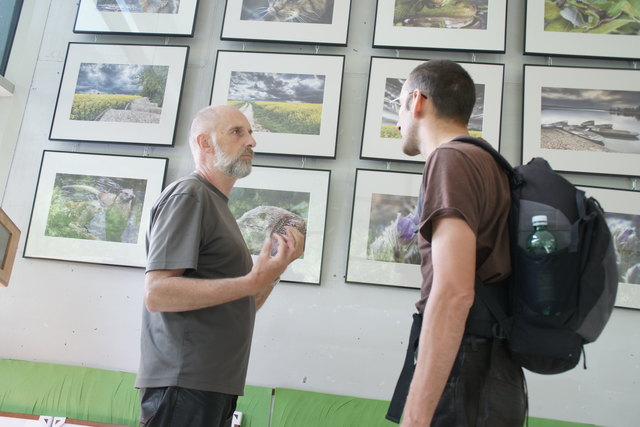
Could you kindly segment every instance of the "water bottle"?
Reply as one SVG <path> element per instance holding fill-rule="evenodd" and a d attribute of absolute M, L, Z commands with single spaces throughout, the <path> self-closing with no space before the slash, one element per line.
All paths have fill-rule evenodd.
<path fill-rule="evenodd" d="M 532 217 L 532 223 L 534 230 L 527 240 L 526 249 L 528 253 L 538 255 L 551 253 L 557 250 L 556 240 L 553 234 L 547 230 L 547 219 L 546 215 L 537 215 Z M 551 271 L 545 270 L 546 263 L 540 263 L 536 278 L 536 293 L 533 304 L 538 310 L 538 312 L 544 315 L 549 315 L 555 311 L 552 306 L 554 302 L 555 295 Z"/>

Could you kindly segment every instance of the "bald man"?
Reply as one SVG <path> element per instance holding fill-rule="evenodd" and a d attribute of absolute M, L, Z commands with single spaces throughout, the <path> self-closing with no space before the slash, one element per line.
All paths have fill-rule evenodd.
<path fill-rule="evenodd" d="M 244 115 L 235 108 L 223 105 L 207 107 L 198 112 L 192 122 L 189 143 L 195 164 L 195 171 L 169 185 L 152 208 L 147 240 L 147 258 L 141 343 L 141 359 L 136 385 L 141 391 L 141 424 L 148 427 L 229 426 L 238 396 L 243 394 L 256 310 L 262 306 L 280 276 L 289 264 L 303 253 L 304 237 L 295 229 L 288 226 L 286 236 L 274 235 L 279 247 L 275 255 L 270 255 L 272 240 L 266 239 L 259 256 L 253 262 L 236 222 L 228 207 L 228 196 L 237 179 L 247 176 L 251 172 L 254 142 L 250 124 Z"/>

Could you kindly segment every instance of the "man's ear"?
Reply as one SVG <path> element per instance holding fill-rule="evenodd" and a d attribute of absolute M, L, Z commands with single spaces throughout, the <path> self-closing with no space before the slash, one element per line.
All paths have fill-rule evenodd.
<path fill-rule="evenodd" d="M 413 111 L 413 117 L 415 118 L 419 118 L 424 110 L 425 106 L 425 99 L 422 95 L 420 91 L 416 88 L 412 93 L 413 102 L 414 106 Z"/>
<path fill-rule="evenodd" d="M 196 136 L 196 143 L 201 151 L 206 151 L 210 149 L 213 150 L 213 145 L 210 140 L 210 136 L 206 134 L 200 134 Z"/>

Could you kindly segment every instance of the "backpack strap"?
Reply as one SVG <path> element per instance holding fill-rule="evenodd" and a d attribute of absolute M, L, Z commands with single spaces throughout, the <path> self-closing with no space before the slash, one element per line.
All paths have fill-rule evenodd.
<path fill-rule="evenodd" d="M 522 185 L 523 179 L 507 160 L 494 148 L 489 143 L 482 139 L 469 136 L 460 136 L 453 139 L 453 141 L 465 142 L 482 148 L 490 154 L 500 166 L 507 173 L 511 187 L 516 188 Z"/>

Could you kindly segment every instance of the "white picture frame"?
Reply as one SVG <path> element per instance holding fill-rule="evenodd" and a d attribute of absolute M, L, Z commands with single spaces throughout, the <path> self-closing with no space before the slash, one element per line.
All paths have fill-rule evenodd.
<path fill-rule="evenodd" d="M 408 48 L 450 50 L 479 51 L 501 53 L 505 53 L 506 37 L 506 22 L 507 0 L 470 0 L 473 5 L 481 5 L 483 11 L 477 8 L 478 13 L 484 13 L 483 24 L 481 28 L 447 28 L 445 23 L 442 28 L 413 26 L 404 26 L 398 23 L 394 17 L 396 5 L 399 0 L 377 0 L 376 17 L 373 43 L 373 47 Z"/>
<path fill-rule="evenodd" d="M 640 73 L 635 70 L 524 65 L 524 76 L 522 158 L 523 163 L 534 157 L 544 157 L 557 171 L 611 175 L 628 175 L 637 176 L 640 172 L 640 124 L 635 113 L 626 114 L 624 110 L 615 111 L 611 108 L 621 108 L 625 105 L 630 111 L 640 103 Z M 622 130 L 628 135 L 610 137 L 606 130 L 595 126 L 612 125 L 615 132 Z M 593 129 L 598 129 L 599 134 L 594 134 Z"/>
<path fill-rule="evenodd" d="M 221 34 L 221 40 L 251 40 L 311 44 L 334 45 L 346 46 L 351 5 L 351 0 L 330 0 L 327 7 L 331 9 L 326 12 L 321 21 L 315 23 L 312 17 L 302 17 L 297 20 L 276 21 L 253 18 L 254 13 L 246 10 L 250 8 L 256 8 L 260 2 L 266 5 L 268 0 L 227 0 Z"/>
<path fill-rule="evenodd" d="M 173 146 L 189 47 L 187 46 L 139 45 L 79 43 L 69 43 L 49 136 L 50 140 L 60 140 Z M 111 108 L 102 107 L 90 116 L 76 115 L 79 105 L 78 96 L 136 96 L 142 101 L 148 100 L 142 108 L 148 107 L 149 111 L 133 112 L 134 108 L 123 105 Z M 135 77 L 142 70 L 156 70 L 161 70 L 164 85 L 157 101 L 144 95 L 144 83 Z M 122 117 L 116 113 L 124 114 L 124 110 L 130 110 L 135 119 Z M 107 116 L 108 109 L 115 114 Z"/>
<path fill-rule="evenodd" d="M 411 162 L 425 162 L 421 156 L 408 156 L 402 152 L 402 142 L 399 134 L 394 137 L 388 135 L 391 131 L 383 131 L 383 127 L 391 128 L 397 120 L 397 112 L 390 110 L 391 100 L 399 96 L 401 84 L 415 67 L 425 62 L 424 60 L 372 57 L 371 61 L 360 158 L 369 159 L 397 160 Z M 468 72 L 476 84 L 477 92 L 482 92 L 477 101 L 469 126 L 472 135 L 484 138 L 499 152 L 503 93 L 504 64 L 458 63 Z M 479 124 L 481 130 L 477 132 L 473 131 Z M 389 83 L 394 81 L 395 85 Z"/>
<path fill-rule="evenodd" d="M 212 92 L 210 101 L 212 105 L 229 103 L 242 109 L 244 105 L 267 102 L 275 99 L 280 107 L 299 113 L 303 98 L 298 96 L 298 91 L 301 87 L 305 96 L 314 100 L 303 104 L 312 109 L 312 122 L 310 126 L 297 117 L 288 118 L 284 115 L 278 114 L 277 119 L 268 126 L 260 123 L 256 113 L 244 111 L 252 126 L 257 144 L 254 151 L 261 153 L 335 158 L 336 144 L 344 62 L 344 55 L 320 55 L 286 54 L 228 51 L 218 51 Z M 281 85 L 287 85 L 287 91 L 281 95 L 279 86 L 275 89 L 270 82 L 275 80 Z M 257 84 L 262 85 L 259 90 L 254 89 Z M 310 96 L 307 92 L 314 92 Z"/>

